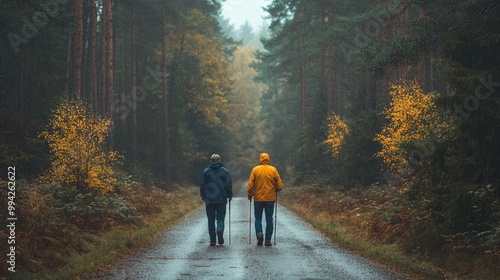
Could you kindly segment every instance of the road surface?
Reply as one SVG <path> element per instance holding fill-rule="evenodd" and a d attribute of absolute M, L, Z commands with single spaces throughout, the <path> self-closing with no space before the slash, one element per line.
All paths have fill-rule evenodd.
<path fill-rule="evenodd" d="M 220 279 L 225 276 L 229 279 L 406 279 L 404 277 L 370 263 L 364 259 L 335 246 L 299 218 L 278 204 L 276 244 L 270 247 L 257 246 L 253 224 L 250 243 L 249 245 L 249 217 L 250 205 L 246 197 L 235 197 L 231 203 L 231 244 L 229 245 L 229 236 L 228 215 L 226 218 L 225 245 L 209 246 L 209 240 L 205 210 L 201 207 L 182 220 L 175 226 L 166 232 L 151 246 L 134 255 L 96 278 L 103 279 Z"/>

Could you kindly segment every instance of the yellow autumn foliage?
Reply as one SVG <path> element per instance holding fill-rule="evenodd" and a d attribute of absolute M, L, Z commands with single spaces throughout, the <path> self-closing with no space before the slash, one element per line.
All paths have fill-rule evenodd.
<path fill-rule="evenodd" d="M 116 151 L 105 151 L 104 148 L 106 139 L 111 124 L 110 120 L 93 115 L 89 112 L 83 101 L 80 100 L 70 101 L 65 100 L 55 110 L 51 119 L 48 127 L 40 136 L 47 141 L 51 152 L 53 156 L 51 167 L 45 178 L 62 186 L 75 186 L 80 189 L 92 190 L 97 190 L 106 193 L 112 191 L 115 182 L 114 175 L 115 174 L 114 167 L 118 162 L 119 156 Z"/>
<path fill-rule="evenodd" d="M 193 69 L 184 69 L 183 71 L 195 73 L 195 75 L 188 75 L 185 80 L 186 90 L 183 96 L 187 103 L 188 108 L 202 115 L 206 121 L 207 126 L 212 127 L 218 126 L 222 124 L 222 119 L 229 114 L 227 106 L 228 102 L 226 94 L 230 90 L 231 82 L 230 80 L 231 76 L 230 68 L 225 56 L 224 43 L 220 37 L 214 35 L 218 31 L 214 29 L 214 18 L 197 9 L 192 9 L 186 15 L 186 22 L 188 23 L 181 28 L 172 28 L 172 32 L 169 43 L 167 47 L 168 56 L 168 60 L 173 60 L 176 55 L 182 54 L 192 58 L 191 62 L 196 65 L 196 71 Z M 178 67 L 189 67 L 185 64 Z"/>
<path fill-rule="evenodd" d="M 409 147 L 422 144 L 433 139 L 445 137 L 449 132 L 451 126 L 447 124 L 443 116 L 439 111 L 435 103 L 435 95 L 431 94 L 424 94 L 417 82 L 413 81 L 401 81 L 400 84 L 393 84 L 389 93 L 392 100 L 389 106 L 383 111 L 386 118 L 390 121 L 375 138 L 382 146 L 381 151 L 375 154 L 382 159 L 390 172 L 401 174 L 409 171 Z"/>
<path fill-rule="evenodd" d="M 327 140 L 324 142 L 330 146 L 330 151 L 334 157 L 338 155 L 345 138 L 345 136 L 349 134 L 349 128 L 345 120 L 339 116 L 334 113 L 328 118 L 328 123 Z"/>

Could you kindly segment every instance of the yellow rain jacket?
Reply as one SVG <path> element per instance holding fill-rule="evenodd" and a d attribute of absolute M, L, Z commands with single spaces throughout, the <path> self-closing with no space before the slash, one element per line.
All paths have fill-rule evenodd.
<path fill-rule="evenodd" d="M 260 153 L 260 164 L 252 169 L 249 179 L 247 189 L 247 195 L 250 199 L 253 195 L 255 201 L 267 202 L 276 201 L 276 191 L 281 191 L 283 187 L 283 184 L 279 174 L 276 168 L 270 165 L 270 158 L 269 154 L 265 153 Z"/>

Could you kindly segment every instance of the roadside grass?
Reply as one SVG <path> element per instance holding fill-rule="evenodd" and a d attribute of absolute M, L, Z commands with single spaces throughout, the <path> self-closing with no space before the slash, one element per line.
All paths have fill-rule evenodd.
<path fill-rule="evenodd" d="M 442 279 L 443 275 L 438 268 L 430 264 L 408 256 L 406 255 L 394 245 L 388 245 L 376 244 L 365 241 L 359 240 L 347 233 L 344 227 L 330 224 L 325 221 L 319 221 L 313 218 L 311 224 L 318 230 L 332 240 L 336 244 L 357 254 L 364 257 L 408 275 L 413 279 Z M 300 211 L 302 210 L 291 208 L 294 212 L 299 213 L 302 218 L 307 220 L 312 219 Z"/>
<path fill-rule="evenodd" d="M 193 187 L 183 187 L 177 186 L 173 190 L 166 192 L 161 191 L 165 201 L 159 206 L 162 211 L 153 215 L 144 217 L 144 222 L 135 228 L 118 226 L 108 231 L 98 233 L 97 235 L 87 240 L 78 240 L 83 244 L 86 249 L 84 254 L 74 249 L 69 257 L 66 264 L 55 271 L 51 271 L 46 273 L 30 273 L 21 271 L 15 274 L 15 279 L 81 279 L 107 268 L 114 263 L 151 243 L 163 232 L 187 214 L 201 205 L 201 201 L 196 193 L 197 189 Z"/>
<path fill-rule="evenodd" d="M 500 272 L 496 253 L 467 253 L 466 251 L 452 252 L 447 248 L 455 248 L 453 244 L 438 244 L 436 234 L 423 234 L 427 232 L 432 232 L 440 226 L 431 224 L 430 219 L 426 220 L 428 213 L 413 209 L 404 203 L 403 195 L 389 186 L 373 186 L 365 189 L 337 190 L 333 188 L 305 186 L 287 188 L 280 197 L 280 203 L 300 216 L 337 245 L 373 261 L 405 274 L 412 279 L 497 279 Z M 415 234 L 415 228 L 419 229 L 424 226 L 426 230 Z"/>

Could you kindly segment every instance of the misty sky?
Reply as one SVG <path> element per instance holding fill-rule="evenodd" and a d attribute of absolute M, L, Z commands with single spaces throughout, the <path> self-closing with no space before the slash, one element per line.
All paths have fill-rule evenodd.
<path fill-rule="evenodd" d="M 234 25 L 237 30 L 247 20 L 252 26 L 254 31 L 259 30 L 262 24 L 265 13 L 261 7 L 271 4 L 271 0 L 227 0 L 223 2 L 222 15 L 223 17 L 229 19 L 231 24 L 235 24 Z"/>

